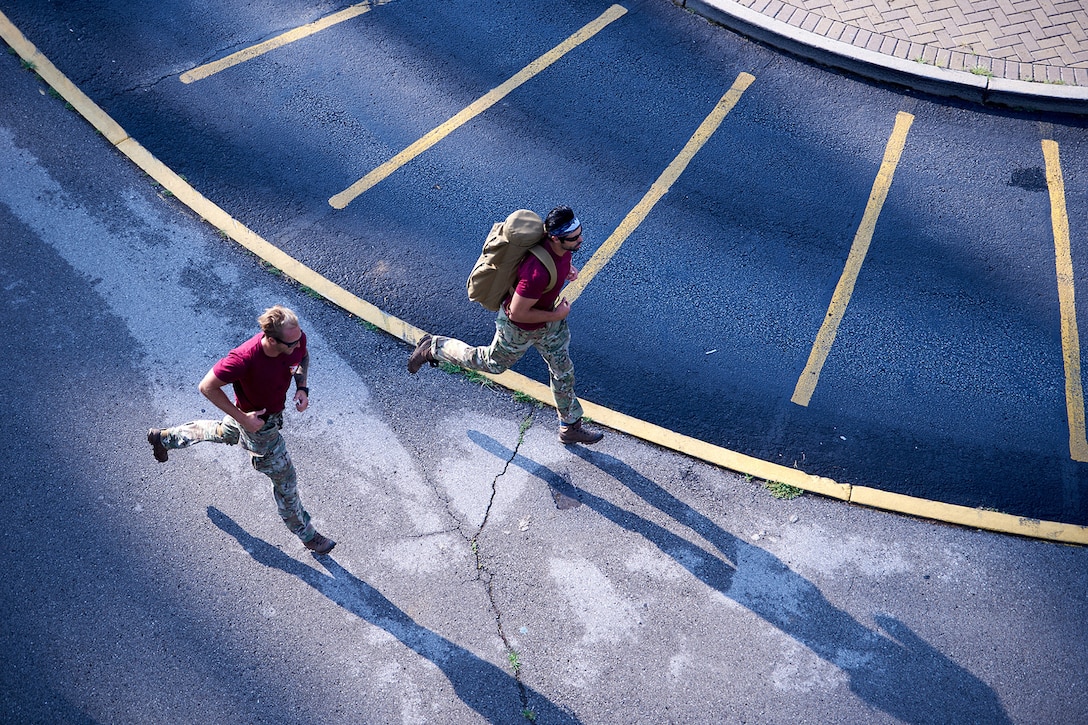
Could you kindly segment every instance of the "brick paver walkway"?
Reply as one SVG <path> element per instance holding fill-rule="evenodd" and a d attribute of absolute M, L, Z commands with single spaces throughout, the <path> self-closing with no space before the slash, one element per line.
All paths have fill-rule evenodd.
<path fill-rule="evenodd" d="M 1088 86 L 1088 0 L 734 0 L 740 5 L 798 28 L 832 39 L 898 58 L 1007 79 Z"/>

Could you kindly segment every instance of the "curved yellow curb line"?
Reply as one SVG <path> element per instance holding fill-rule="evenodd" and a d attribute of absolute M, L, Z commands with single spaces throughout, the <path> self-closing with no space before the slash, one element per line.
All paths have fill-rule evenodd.
<path fill-rule="evenodd" d="M 1088 527 L 1026 518 L 912 497 L 838 482 L 735 452 L 683 435 L 587 401 L 582 401 L 586 414 L 607 427 L 718 466 L 769 481 L 782 482 L 813 493 L 884 510 L 998 532 L 1065 543 L 1088 545 Z M 153 156 L 72 83 L 13 26 L 6 16 L 0 11 L 0 36 L 25 60 L 34 64 L 36 72 L 122 153 L 197 214 L 251 252 L 340 307 L 406 342 L 415 344 L 425 332 L 357 297 L 278 249 L 211 202 Z M 546 404 L 552 404 L 550 387 L 511 371 L 485 376 L 508 389 L 520 392 Z"/>

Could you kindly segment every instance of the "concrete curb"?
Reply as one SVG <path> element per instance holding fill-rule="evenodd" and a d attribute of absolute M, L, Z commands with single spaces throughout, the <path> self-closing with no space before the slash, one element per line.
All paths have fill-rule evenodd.
<path fill-rule="evenodd" d="M 1044 111 L 1088 116 L 1088 87 L 1040 83 L 976 75 L 966 71 L 954 70 L 886 55 L 816 34 L 763 15 L 732 0 L 671 0 L 676 4 L 738 33 L 812 61 L 878 81 L 907 87 L 937 96 L 957 98 L 981 104 L 1003 106 L 1021 110 Z"/>
<path fill-rule="evenodd" d="M 1088 527 L 1033 519 L 917 498 L 838 482 L 756 458 L 689 437 L 593 403 L 582 400 L 586 414 L 596 422 L 645 441 L 760 480 L 784 483 L 820 495 L 898 513 L 998 532 L 1071 544 L 1088 545 Z M 346 311 L 413 345 L 417 343 L 424 331 L 384 311 L 344 289 L 278 249 L 209 200 L 149 152 L 67 78 L 0 12 L 0 37 L 26 61 L 34 64 L 35 71 L 121 152 L 201 218 L 268 263 Z M 545 404 L 552 405 L 550 387 L 508 370 L 500 375 L 484 375 L 506 388 L 529 396 Z"/>

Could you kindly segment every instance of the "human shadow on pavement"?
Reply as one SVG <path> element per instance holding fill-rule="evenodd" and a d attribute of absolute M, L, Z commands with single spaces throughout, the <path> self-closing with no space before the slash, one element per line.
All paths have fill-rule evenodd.
<path fill-rule="evenodd" d="M 411 650 L 434 663 L 447 677 L 458 697 L 489 723 L 507 723 L 524 720 L 523 708 L 533 712 L 536 722 L 578 725 L 581 721 L 539 693 L 527 687 L 503 670 L 417 623 L 375 588 L 348 572 L 329 555 L 313 558 L 329 572 L 324 574 L 296 560 L 265 541 L 251 535 L 224 513 L 214 507 L 207 507 L 208 515 L 213 524 L 232 537 L 259 563 L 295 576 L 344 609 L 391 634 Z M 520 693 L 520 703 L 510 701 Z"/>
<path fill-rule="evenodd" d="M 577 500 L 610 521 L 646 539 L 710 587 L 742 605 L 848 675 L 851 690 L 864 701 L 906 723 L 1012 723 L 992 689 L 913 633 L 908 627 L 891 616 L 873 615 L 883 633 L 871 631 L 845 612 L 831 605 L 815 585 L 796 573 L 769 552 L 734 536 L 616 457 L 574 445 L 568 450 L 615 479 L 649 504 L 712 543 L 730 561 L 725 561 L 668 529 L 573 485 L 546 467 L 515 452 L 481 432 L 469 431 L 468 437 L 485 450 L 539 478 L 561 494 Z"/>

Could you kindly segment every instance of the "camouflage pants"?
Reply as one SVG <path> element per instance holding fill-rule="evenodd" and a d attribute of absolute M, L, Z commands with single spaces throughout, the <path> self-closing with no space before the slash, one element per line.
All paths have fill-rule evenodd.
<path fill-rule="evenodd" d="M 582 408 L 574 392 L 575 377 L 573 364 L 569 355 L 570 333 L 566 319 L 552 322 L 537 330 L 524 330 L 510 321 L 501 309 L 496 320 L 496 334 L 489 346 L 472 347 L 457 339 L 445 337 L 433 337 L 432 352 L 437 359 L 468 369 L 498 374 L 511 367 L 533 346 L 539 352 L 549 368 L 551 389 L 559 418 L 564 425 L 576 422 L 583 416 Z"/>
<path fill-rule="evenodd" d="M 312 539 L 316 532 L 297 492 L 297 478 L 296 471 L 279 430 L 282 425 L 282 414 L 273 414 L 258 432 L 250 433 L 244 429 L 231 417 L 227 416 L 222 421 L 198 420 L 170 428 L 162 431 L 162 442 L 167 449 L 180 449 L 202 442 L 212 442 L 233 445 L 240 443 L 244 449 L 250 453 L 253 467 L 271 479 L 278 512 L 288 528 L 304 542 Z"/>

